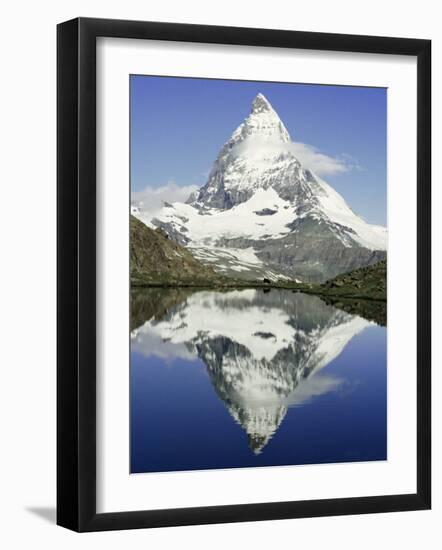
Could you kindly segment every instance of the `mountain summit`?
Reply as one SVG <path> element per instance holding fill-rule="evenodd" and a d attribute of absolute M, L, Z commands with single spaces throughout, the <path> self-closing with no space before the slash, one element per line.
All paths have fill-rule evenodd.
<path fill-rule="evenodd" d="M 276 112 L 263 94 L 258 94 L 255 98 L 252 103 L 251 111 L 249 115 L 233 134 L 231 140 L 227 143 L 230 143 L 238 137 L 245 138 L 254 135 L 260 135 L 266 138 L 273 138 L 285 142 L 290 142 L 290 135 Z"/>
<path fill-rule="evenodd" d="M 275 169 L 283 159 L 291 159 L 299 164 L 289 152 L 290 136 L 283 123 L 268 101 L 262 94 L 258 94 L 253 102 L 250 114 L 237 128 L 222 148 L 209 175 L 206 185 L 197 193 L 192 195 L 187 202 L 197 208 L 204 209 L 210 208 L 227 209 L 247 200 L 251 197 L 256 189 L 274 186 L 278 183 L 273 177 Z"/>
<path fill-rule="evenodd" d="M 373 263 L 386 258 L 386 228 L 367 224 L 351 210 L 341 195 L 310 170 L 302 166 L 295 153 L 295 147 L 283 122 L 264 95 L 258 94 L 252 102 L 250 113 L 222 147 L 214 163 L 206 184 L 190 196 L 187 202 L 166 205 L 152 223 L 166 231 L 171 238 L 188 247 L 196 257 L 223 274 L 250 279 L 265 277 L 272 279 L 285 278 L 316 282 L 322 282 L 343 272 Z"/>
<path fill-rule="evenodd" d="M 273 111 L 273 109 L 266 97 L 261 93 L 258 93 L 252 103 L 252 112 L 255 113 L 269 111 Z"/>

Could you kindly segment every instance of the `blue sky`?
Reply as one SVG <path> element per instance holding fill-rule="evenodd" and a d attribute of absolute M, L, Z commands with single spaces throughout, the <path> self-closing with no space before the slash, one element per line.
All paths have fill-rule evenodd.
<path fill-rule="evenodd" d="M 306 144 L 329 158 L 330 169 L 318 174 L 341 194 L 355 212 L 371 223 L 386 224 L 386 125 L 387 89 L 371 88 L 218 80 L 133 75 L 130 79 L 131 111 L 131 191 L 150 200 L 164 199 L 184 200 L 191 186 L 202 186 L 206 181 L 208 173 L 222 145 L 248 114 L 254 97 L 260 92 L 266 96 L 286 126 L 294 142 Z"/>

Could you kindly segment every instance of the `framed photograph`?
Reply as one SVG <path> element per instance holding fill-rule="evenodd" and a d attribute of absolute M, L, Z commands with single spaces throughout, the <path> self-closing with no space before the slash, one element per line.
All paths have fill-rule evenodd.
<path fill-rule="evenodd" d="M 430 509 L 431 503 L 430 225 L 431 47 L 429 40 L 81 18 L 58 25 L 58 428 L 57 523 L 76 532 Z"/>

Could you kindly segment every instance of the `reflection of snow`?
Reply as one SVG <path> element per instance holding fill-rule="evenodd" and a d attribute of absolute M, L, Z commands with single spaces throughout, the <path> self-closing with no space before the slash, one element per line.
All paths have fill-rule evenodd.
<path fill-rule="evenodd" d="M 219 299 L 215 293 L 207 292 L 194 295 L 188 300 L 187 308 L 178 316 L 174 316 L 166 324 L 162 323 L 151 327 L 152 332 L 158 334 L 174 343 L 187 342 L 219 336 L 231 339 L 247 347 L 256 359 L 265 358 L 269 360 L 294 337 L 294 329 L 287 324 L 288 316 L 283 310 L 277 308 L 265 309 L 253 304 L 253 297 L 249 304 L 242 308 L 228 307 L 223 306 L 224 302 L 241 294 L 238 290 Z M 269 339 L 262 338 L 258 333 L 269 326 L 276 337 Z M 253 296 L 256 290 L 249 291 Z"/>
<path fill-rule="evenodd" d="M 279 304 L 262 306 L 256 299 L 261 295 L 261 291 L 252 289 L 240 291 L 233 291 L 223 294 L 210 291 L 204 291 L 194 294 L 187 299 L 186 307 L 173 314 L 167 319 L 154 324 L 149 322 L 132 333 L 133 338 L 136 331 L 136 346 L 145 350 L 146 354 L 151 354 L 153 349 L 156 355 L 164 353 L 163 346 L 173 351 L 175 348 L 179 356 L 184 353 L 183 344 L 221 336 L 232 340 L 246 347 L 251 353 L 254 359 L 264 359 L 271 360 L 279 350 L 285 348 L 294 341 L 297 335 L 303 334 L 303 330 L 290 325 L 290 313 L 284 310 Z M 359 332 L 369 324 L 365 319 L 335 310 L 339 324 L 335 325 L 331 323 L 325 327 L 318 327 L 310 332 L 316 343 L 316 354 L 324 365 L 328 363 L 338 355 L 354 334 Z M 241 303 L 235 304 L 238 299 Z"/>
<path fill-rule="evenodd" d="M 322 394 L 335 390 L 340 383 L 339 379 L 324 375 L 321 370 L 338 357 L 350 340 L 371 323 L 361 318 L 328 306 L 318 298 L 285 291 L 273 291 L 265 295 L 259 289 L 227 292 L 201 291 L 189 296 L 185 302 L 172 309 L 160 320 L 148 321 L 140 328 L 132 332 L 132 351 L 167 358 L 179 357 L 186 358 L 198 357 L 206 364 L 210 378 L 219 397 L 223 400 L 232 416 L 247 433 L 250 446 L 256 454 L 260 452 L 278 428 L 290 406 L 299 406 Z"/>

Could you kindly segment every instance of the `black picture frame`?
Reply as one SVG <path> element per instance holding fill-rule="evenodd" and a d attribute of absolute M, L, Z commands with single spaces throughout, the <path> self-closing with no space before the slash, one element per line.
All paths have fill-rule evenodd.
<path fill-rule="evenodd" d="M 431 312 L 430 292 L 431 246 L 430 234 L 431 220 L 431 40 L 348 35 L 150 22 L 79 18 L 57 25 L 57 58 L 57 165 L 58 195 L 57 288 L 57 524 L 79 532 L 186 525 L 417 510 L 429 509 L 431 505 Z M 417 489 L 416 493 L 367 497 L 202 507 L 108 513 L 96 513 L 96 251 L 96 37 L 109 37 L 288 48 L 413 56 L 417 58 L 417 264 Z"/>

